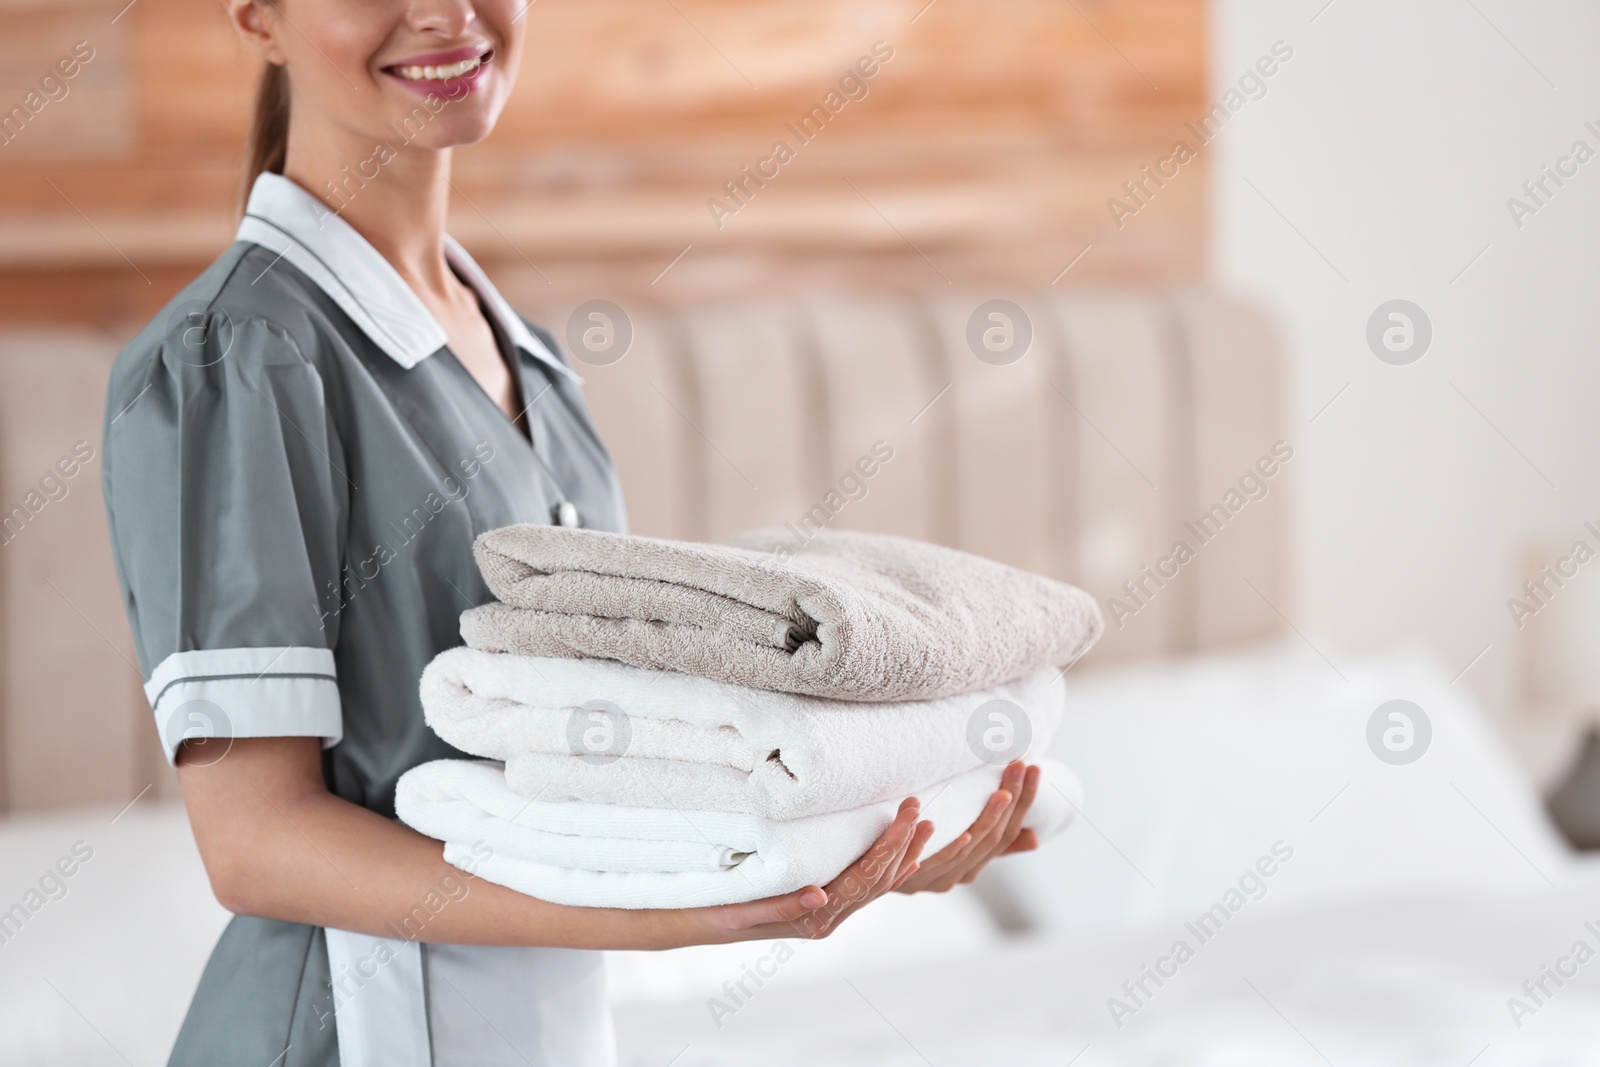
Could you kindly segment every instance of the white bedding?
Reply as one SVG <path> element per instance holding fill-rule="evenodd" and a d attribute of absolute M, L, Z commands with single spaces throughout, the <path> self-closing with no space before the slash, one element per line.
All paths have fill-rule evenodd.
<path fill-rule="evenodd" d="M 81 840 L 94 854 L 65 881 L 66 893 L 44 903 L 0 949 L 0 1063 L 10 1067 L 154 1067 L 164 1063 L 201 970 L 228 917 L 213 898 L 180 804 L 152 800 L 148 794 L 119 816 L 121 804 L 0 822 L 0 910 L 21 902 L 49 870 Z"/>
<path fill-rule="evenodd" d="M 1517 1026 L 1506 1004 L 1546 964 L 1554 966 L 1579 938 L 1600 949 L 1584 921 L 1600 920 L 1600 878 L 1567 892 L 1408 898 L 1238 916 L 1178 970 L 1118 1029 L 1106 1002 L 1186 934 L 1181 921 L 1110 936 L 1028 941 L 932 965 L 873 967 L 866 961 L 820 981 L 791 981 L 783 966 L 730 1015 L 707 1007 L 711 991 L 671 1004 L 624 1005 L 617 1011 L 624 1067 L 733 1067 L 759 1061 L 764 1067 L 928 1067 L 1066 1067 L 1433 1067 L 1589 1067 L 1600 1060 L 1600 958 L 1589 962 Z"/>
<path fill-rule="evenodd" d="M 1370 896 L 1533 889 L 1560 882 L 1571 855 L 1545 819 L 1538 796 L 1461 681 L 1423 655 L 1399 654 L 1332 666 L 1292 634 L 1284 644 L 1193 660 L 1068 675 L 1067 709 L 1048 754 L 1070 765 L 1084 783 L 1084 821 L 1051 848 L 993 868 L 998 881 L 1036 928 L 1058 933 L 1088 933 L 1135 926 L 1201 909 L 1277 840 L 1296 850 L 1258 906 L 1267 908 Z M 1399 766 L 1382 762 L 1367 745 L 1367 722 L 1379 705 L 1399 697 L 1416 703 L 1431 722 L 1432 740 L 1420 760 Z"/>

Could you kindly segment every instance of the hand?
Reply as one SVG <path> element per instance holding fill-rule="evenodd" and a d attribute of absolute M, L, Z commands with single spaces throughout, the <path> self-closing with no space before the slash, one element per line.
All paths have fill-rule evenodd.
<path fill-rule="evenodd" d="M 992 795 L 978 818 L 969 829 L 925 862 L 897 885 L 898 892 L 909 893 L 923 891 L 944 892 L 961 883 L 971 883 L 982 871 L 989 861 L 998 856 L 1038 848 L 1038 839 L 1032 830 L 1023 828 L 1022 824 L 1036 796 L 1041 773 L 1038 767 L 1017 761 L 1008 765 L 1003 773 L 999 789 Z"/>
<path fill-rule="evenodd" d="M 878 840 L 855 862 L 825 888 L 810 885 L 787 895 L 744 903 L 688 910 L 685 914 L 697 930 L 686 943 L 701 943 L 796 937 L 816 940 L 828 936 L 845 918 L 887 892 L 900 886 L 917 871 L 920 853 L 933 831 L 933 823 L 917 820 L 921 804 L 913 797 L 902 802 L 895 819 Z"/>

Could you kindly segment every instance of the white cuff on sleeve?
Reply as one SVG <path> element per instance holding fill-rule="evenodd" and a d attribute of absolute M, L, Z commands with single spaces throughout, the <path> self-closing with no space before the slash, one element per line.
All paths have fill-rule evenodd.
<path fill-rule="evenodd" d="M 174 763 L 177 749 L 184 740 L 215 737 L 313 736 L 322 738 L 326 749 L 342 740 L 342 715 L 333 654 L 329 649 L 293 646 L 273 648 L 206 649 L 171 654 L 155 669 L 145 688 L 169 764 Z"/>

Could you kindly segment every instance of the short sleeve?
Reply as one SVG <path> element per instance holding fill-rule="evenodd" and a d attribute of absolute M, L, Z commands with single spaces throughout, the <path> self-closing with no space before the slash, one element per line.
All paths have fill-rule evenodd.
<path fill-rule="evenodd" d="M 113 372 L 106 413 L 104 489 L 116 563 L 149 700 L 169 763 L 183 740 L 204 737 L 316 736 L 331 746 L 342 737 L 341 705 L 335 668 L 341 598 L 340 575 L 349 486 L 343 454 L 327 412 L 321 376 L 282 329 L 259 318 L 232 316 L 213 309 L 191 315 L 151 351 L 127 351 Z"/>

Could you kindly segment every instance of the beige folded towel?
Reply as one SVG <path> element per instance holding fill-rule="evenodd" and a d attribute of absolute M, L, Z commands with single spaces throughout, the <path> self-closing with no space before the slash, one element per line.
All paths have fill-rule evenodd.
<path fill-rule="evenodd" d="M 460 630 L 468 645 L 483 651 L 612 659 L 647 668 L 675 670 L 761 689 L 859 701 L 921 700 L 966 693 L 1015 679 L 1047 666 L 1065 666 L 1084 654 L 1104 628 L 1095 601 L 1076 587 L 955 550 L 892 536 L 823 530 L 804 541 L 793 529 L 756 531 L 713 546 L 551 526 L 517 525 L 486 532 L 475 541 L 475 556 L 488 585 L 501 602 L 464 612 Z"/>

